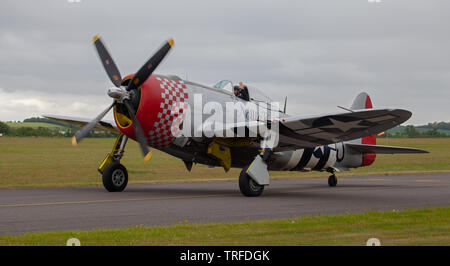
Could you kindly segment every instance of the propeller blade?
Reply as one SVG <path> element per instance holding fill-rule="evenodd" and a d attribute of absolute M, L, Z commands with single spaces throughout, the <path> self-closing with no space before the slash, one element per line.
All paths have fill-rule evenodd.
<path fill-rule="evenodd" d="M 120 72 L 110 54 L 104 45 L 101 39 L 97 34 L 93 38 L 93 42 L 95 46 L 100 59 L 108 76 L 112 82 L 116 87 L 120 87 L 121 85 L 122 80 Z"/>
<path fill-rule="evenodd" d="M 130 82 L 127 89 L 129 91 L 135 89 L 139 87 L 144 83 L 157 67 L 167 54 L 173 45 L 174 43 L 173 39 L 169 39 L 139 70 L 134 76 Z"/>
<path fill-rule="evenodd" d="M 89 134 L 89 133 L 100 121 L 110 110 L 115 104 L 115 102 L 113 102 L 110 106 L 101 113 L 93 120 L 88 124 L 81 128 L 75 135 L 72 139 L 72 145 L 75 146 L 85 137 Z"/>
<path fill-rule="evenodd" d="M 139 143 L 144 157 L 144 161 L 149 161 L 151 157 L 151 153 L 147 145 L 147 140 L 143 131 L 135 115 L 135 113 L 132 107 L 128 102 L 129 101 L 124 101 L 124 104 L 128 110 L 129 113 L 132 119 L 133 124 L 137 139 Z"/>

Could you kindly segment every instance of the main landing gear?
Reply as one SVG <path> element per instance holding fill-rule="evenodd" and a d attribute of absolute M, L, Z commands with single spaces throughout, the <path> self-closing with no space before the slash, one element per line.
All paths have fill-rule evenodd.
<path fill-rule="evenodd" d="M 266 149 L 262 150 L 260 154 L 256 156 L 252 163 L 241 171 L 239 178 L 239 187 L 241 192 L 244 196 L 251 197 L 256 197 L 261 195 L 264 189 L 265 185 L 269 185 L 269 181 L 268 164 L 272 153 L 272 149 Z"/>
<path fill-rule="evenodd" d="M 103 184 L 106 190 L 110 192 L 120 192 L 124 190 L 127 185 L 128 181 L 128 174 L 126 168 L 121 164 L 116 162 L 111 164 L 106 167 L 102 175 L 102 178 Z"/>
<path fill-rule="evenodd" d="M 256 197 L 261 195 L 264 189 L 264 186 L 260 185 L 257 184 L 247 173 L 248 166 L 241 171 L 239 178 L 239 187 L 241 192 L 244 196 L 251 197 Z"/>
<path fill-rule="evenodd" d="M 121 133 L 117 138 L 114 146 L 111 153 L 108 153 L 106 157 L 100 165 L 98 171 L 102 174 L 102 178 L 103 184 L 106 190 L 110 192 L 119 192 L 123 191 L 126 187 L 128 183 L 128 173 L 125 167 L 121 163 L 120 165 L 120 160 L 123 156 L 125 146 L 127 142 L 128 138 Z"/>

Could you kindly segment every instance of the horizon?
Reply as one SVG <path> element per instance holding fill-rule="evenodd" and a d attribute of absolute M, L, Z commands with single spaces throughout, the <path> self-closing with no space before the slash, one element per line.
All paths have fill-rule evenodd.
<path fill-rule="evenodd" d="M 0 120 L 0 122 L 7 123 L 38 123 L 40 122 L 33 121 L 27 121 L 25 122 L 24 120 L 37 118 L 40 119 L 45 119 L 56 122 L 57 121 L 40 116 L 38 117 L 31 117 L 25 118 L 21 120 Z M 412 125 L 412 126 L 416 127 L 423 126 L 427 126 L 434 123 L 445 123 L 450 124 L 450 121 L 435 121 L 431 122 L 427 122 L 426 124 L 406 124 L 406 123 L 398 125 L 392 128 L 399 127 L 403 127 Z M 45 123 L 45 121 L 40 121 L 43 122 Z"/>

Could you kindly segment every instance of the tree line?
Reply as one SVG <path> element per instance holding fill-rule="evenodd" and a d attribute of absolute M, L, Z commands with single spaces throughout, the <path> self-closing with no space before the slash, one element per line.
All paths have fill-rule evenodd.
<path fill-rule="evenodd" d="M 432 123 L 428 123 L 427 125 L 419 126 L 417 127 L 420 128 L 437 129 L 450 130 L 450 122 L 434 122 Z"/>
<path fill-rule="evenodd" d="M 386 133 L 386 134 L 380 136 L 380 137 L 389 138 L 445 138 L 450 137 L 450 134 L 444 133 L 445 132 L 440 132 L 438 128 L 435 127 L 430 129 L 426 131 L 420 131 L 416 129 L 422 127 L 417 127 L 417 128 L 411 125 L 408 126 L 405 126 L 402 131 L 393 133 L 387 132 Z"/>
<path fill-rule="evenodd" d="M 68 127 L 51 128 L 43 127 L 35 127 L 37 128 L 22 126 L 24 127 L 11 127 L 7 124 L 3 122 L 0 122 L 0 134 L 13 137 L 32 137 L 30 136 L 39 137 L 73 137 L 80 128 L 76 126 Z M 92 131 L 88 134 L 87 138 L 112 138 L 117 136 L 117 134 L 105 131 L 99 131 L 95 130 L 97 131 Z"/>

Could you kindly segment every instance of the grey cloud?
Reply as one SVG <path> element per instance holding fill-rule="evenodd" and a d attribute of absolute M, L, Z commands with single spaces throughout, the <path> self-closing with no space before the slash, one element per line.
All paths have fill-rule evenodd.
<path fill-rule="evenodd" d="M 2 0 L 0 5 L 0 85 L 3 95 L 30 98 L 19 93 L 25 91 L 38 93 L 41 98 L 49 98 L 48 111 L 54 111 L 61 106 L 55 103 L 76 96 L 90 104 L 107 103 L 106 89 L 110 84 L 92 47 L 91 39 L 94 34 L 101 34 L 124 75 L 134 72 L 167 37 L 175 37 L 176 47 L 156 72 L 174 74 L 211 85 L 221 79 L 243 80 L 265 89 L 267 94 L 281 101 L 286 94 L 290 97 L 288 106 L 291 113 L 315 113 L 336 111 L 336 105 L 349 104 L 358 91 L 365 90 L 371 93 L 375 106 L 396 106 L 411 109 L 415 116 L 408 122 L 418 124 L 436 120 L 448 120 L 449 107 L 445 103 L 449 96 L 450 74 L 449 58 L 450 2 L 443 0 L 426 1 L 420 0 L 383 0 L 379 5 L 362 0 L 246 1 L 126 1 L 84 0 L 79 4 L 71 4 L 64 0 L 50 1 Z M 13 115 L 24 118 L 31 115 L 29 109 L 23 108 Z M 11 113 L 0 109 L 0 120 L 7 120 Z M 82 115 L 95 116 L 96 107 Z M 70 110 L 70 116 L 79 111 L 75 107 Z M 52 98 L 56 102 L 50 107 Z"/>

